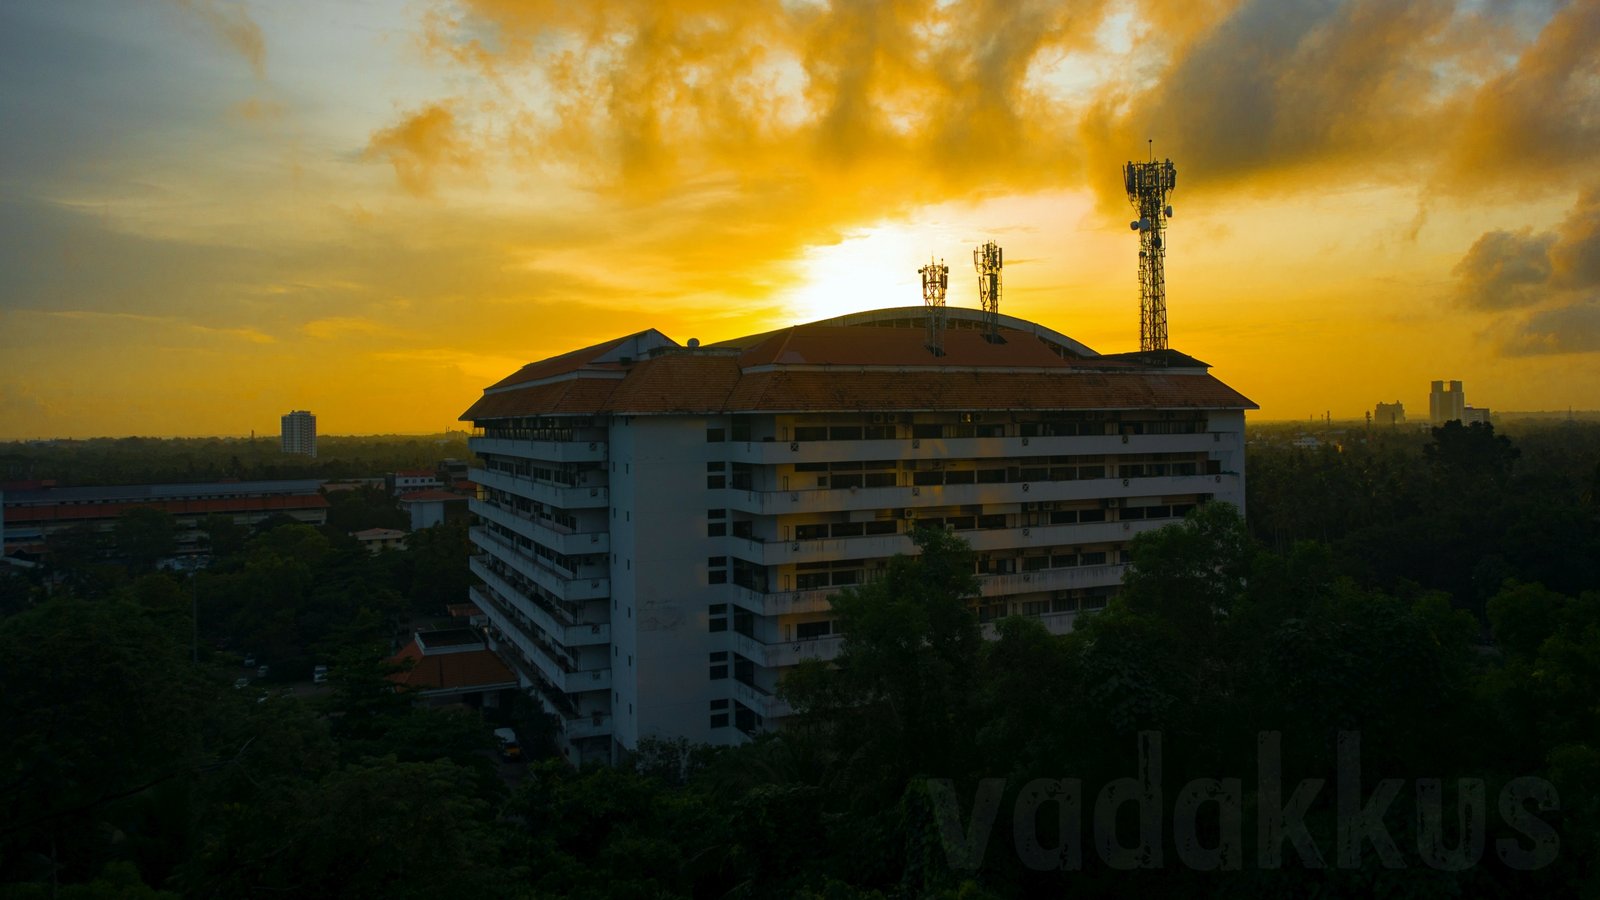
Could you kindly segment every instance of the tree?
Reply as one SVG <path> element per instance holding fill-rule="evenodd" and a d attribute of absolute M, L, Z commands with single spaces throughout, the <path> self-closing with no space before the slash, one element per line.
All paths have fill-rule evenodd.
<path fill-rule="evenodd" d="M 1198 506 L 1181 522 L 1135 536 L 1129 547 L 1133 563 L 1125 574 L 1120 600 L 1132 610 L 1157 615 L 1199 638 L 1209 635 L 1217 618 L 1228 614 L 1243 590 L 1254 549 L 1240 512 L 1231 503 L 1213 502 Z"/>
<path fill-rule="evenodd" d="M 830 600 L 844 636 L 835 671 L 811 669 L 787 691 L 798 709 L 820 709 L 824 697 L 835 714 L 864 727 L 842 729 L 837 734 L 853 742 L 887 774 L 879 775 L 897 796 L 904 778 L 914 773 L 945 775 L 965 767 L 971 755 L 976 705 L 975 685 L 982 637 L 971 601 L 978 593 L 973 552 L 960 538 L 940 530 L 918 530 L 913 536 L 919 555 L 893 557 L 882 577 L 841 592 Z"/>
<path fill-rule="evenodd" d="M 118 519 L 113 532 L 115 545 L 134 570 L 152 568 L 161 559 L 172 555 L 176 549 L 176 525 L 171 515 L 163 510 L 152 507 L 135 507 L 124 512 Z"/>

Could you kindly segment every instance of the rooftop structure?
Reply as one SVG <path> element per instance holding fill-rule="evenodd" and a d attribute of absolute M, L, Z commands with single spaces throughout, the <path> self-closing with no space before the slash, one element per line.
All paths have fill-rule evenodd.
<path fill-rule="evenodd" d="M 491 387 L 462 415 L 476 426 L 471 570 L 483 581 L 469 595 L 489 621 L 488 637 L 528 689 L 563 723 L 558 743 L 572 762 L 611 758 L 649 736 L 732 744 L 781 723 L 790 710 L 773 692 L 782 673 L 802 659 L 832 659 L 841 641 L 830 615 L 829 594 L 876 577 L 895 553 L 915 552 L 910 533 L 922 525 L 960 533 L 978 553 L 979 619 L 1028 614 L 1058 633 L 1103 604 L 1121 581 L 1126 543 L 1137 533 L 1176 521 L 1195 505 L 1217 499 L 1244 506 L 1244 412 L 1256 405 L 1208 373 L 1208 365 L 1171 349 L 1103 355 L 1048 327 L 988 310 L 944 308 L 938 348 L 930 348 L 925 307 L 873 310 L 708 345 L 684 347 L 652 329 L 529 364 Z M 985 339 L 991 321 L 1000 341 Z"/>

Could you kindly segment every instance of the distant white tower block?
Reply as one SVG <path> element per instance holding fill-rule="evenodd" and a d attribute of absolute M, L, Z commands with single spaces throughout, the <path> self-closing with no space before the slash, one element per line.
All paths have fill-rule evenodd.
<path fill-rule="evenodd" d="M 317 456 L 316 418 L 310 411 L 296 410 L 281 416 L 281 453 L 304 455 L 314 458 Z"/>

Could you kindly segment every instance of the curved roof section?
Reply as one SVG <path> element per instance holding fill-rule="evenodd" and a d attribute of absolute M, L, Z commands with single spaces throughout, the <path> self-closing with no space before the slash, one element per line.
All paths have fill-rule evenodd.
<path fill-rule="evenodd" d="M 1078 341 L 1038 323 L 1004 314 L 997 314 L 997 323 L 1000 329 L 1031 334 L 1045 343 L 1074 356 L 1095 357 L 1101 355 Z M 916 322 L 915 327 L 921 327 L 926 315 L 926 308 L 922 306 L 907 306 L 858 312 L 816 322 L 811 325 L 843 325 L 847 326 L 870 325 L 895 327 L 898 323 L 909 318 Z M 984 311 L 965 307 L 946 307 L 946 322 L 969 322 L 982 325 Z"/>
<path fill-rule="evenodd" d="M 1145 408 L 1255 408 L 1255 404 L 1210 375 L 1205 364 L 1179 353 L 1102 355 L 1046 326 L 1009 316 L 999 316 L 998 343 L 986 339 L 982 311 L 948 307 L 942 354 L 936 356 L 927 348 L 924 307 L 901 307 L 868 311 L 737 338 L 698 348 L 684 348 L 653 330 L 531 364 L 493 386 L 460 418 L 472 421 L 550 415 L 977 409 L 1066 410 Z"/>

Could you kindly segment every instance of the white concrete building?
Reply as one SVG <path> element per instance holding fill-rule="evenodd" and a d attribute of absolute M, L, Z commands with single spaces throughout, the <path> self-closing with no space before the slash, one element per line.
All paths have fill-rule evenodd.
<path fill-rule="evenodd" d="M 310 411 L 296 410 L 280 417 L 281 428 L 280 435 L 282 453 L 305 455 L 315 458 L 317 454 L 316 443 L 316 418 Z"/>
<path fill-rule="evenodd" d="M 527 687 L 563 720 L 561 745 L 571 761 L 609 758 L 649 736 L 735 744 L 790 712 L 773 692 L 783 671 L 803 658 L 832 658 L 839 645 L 827 597 L 836 590 L 871 579 L 894 554 L 914 550 L 908 533 L 920 524 L 955 530 L 978 551 L 982 621 L 1014 614 L 1036 616 L 1053 631 L 1069 631 L 1076 616 L 1103 606 L 1122 578 L 1124 545 L 1137 533 L 1173 522 L 1196 504 L 1216 499 L 1244 505 L 1244 411 L 1256 406 L 1209 374 L 1207 365 L 1175 351 L 1102 355 L 1042 325 L 1002 315 L 999 343 L 984 339 L 980 311 L 950 308 L 942 356 L 929 353 L 920 306 L 862 313 L 701 347 L 682 347 L 653 329 L 534 363 L 490 387 L 462 417 L 476 426 L 471 570 L 484 582 L 470 597 L 488 616 L 491 638 Z"/>

